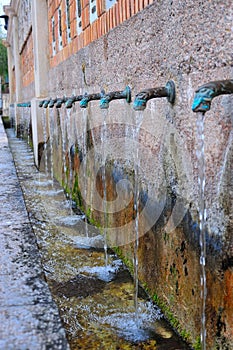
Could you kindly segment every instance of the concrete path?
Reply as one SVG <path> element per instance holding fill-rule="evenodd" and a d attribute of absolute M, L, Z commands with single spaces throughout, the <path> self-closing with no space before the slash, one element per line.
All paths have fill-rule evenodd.
<path fill-rule="evenodd" d="M 52 298 L 47 284 L 44 279 L 40 256 L 37 246 L 36 240 L 29 221 L 21 189 L 18 180 L 14 164 L 1 118 L 0 119 L 0 350 L 28 350 L 69 349 L 66 338 L 65 332 L 62 326 L 57 307 Z"/>

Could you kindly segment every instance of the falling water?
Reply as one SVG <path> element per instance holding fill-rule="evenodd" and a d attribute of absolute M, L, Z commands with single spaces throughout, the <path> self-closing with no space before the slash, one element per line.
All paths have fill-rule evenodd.
<path fill-rule="evenodd" d="M 30 143 L 30 126 L 31 118 L 30 109 L 28 106 L 26 109 L 26 125 L 27 141 L 28 146 Z"/>
<path fill-rule="evenodd" d="M 95 129 L 92 117 L 89 118 L 90 126 L 90 130 L 92 143 L 93 149 L 92 149 L 94 153 L 93 156 L 93 164 L 92 177 L 90 183 L 90 209 L 92 210 L 95 193 L 96 185 L 96 170 L 98 162 L 97 157 L 97 152 L 95 151 L 97 146 L 96 143 Z M 94 173 L 94 178 L 93 176 Z"/>
<path fill-rule="evenodd" d="M 62 163 L 64 176 L 66 176 L 67 169 L 66 162 L 66 117 L 66 113 L 64 109 L 62 109 L 62 113 L 60 115 L 61 134 L 62 144 Z"/>
<path fill-rule="evenodd" d="M 141 112 L 135 112 L 135 129 L 133 135 L 134 140 L 136 149 L 135 153 L 134 162 L 134 176 L 135 180 L 134 191 L 134 201 L 135 223 L 135 231 L 134 252 L 134 281 L 135 293 L 134 297 L 136 321 L 138 325 L 138 256 L 139 234 L 139 170 L 140 166 L 139 147 L 139 135 L 140 129 L 143 119 L 143 112 L 139 111 Z"/>
<path fill-rule="evenodd" d="M 42 118 L 43 137 L 44 145 L 44 155 L 45 173 L 47 176 L 48 172 L 48 165 L 47 148 L 47 122 L 46 113 L 46 109 L 43 109 Z"/>
<path fill-rule="evenodd" d="M 19 119 L 19 135 L 20 139 L 23 139 L 23 135 L 24 137 L 23 132 L 23 115 L 20 114 Z"/>
<path fill-rule="evenodd" d="M 87 202 L 87 126 L 88 112 L 86 108 L 84 108 L 82 112 L 82 123 L 83 127 L 82 140 L 82 151 L 83 171 L 83 182 L 84 190 L 83 188 L 84 194 L 84 200 L 87 204 L 88 200 Z M 88 230 L 88 226 L 87 215 L 85 215 L 85 233 L 87 238 L 89 235 Z M 87 211 L 87 207 L 86 205 L 86 209 Z"/>
<path fill-rule="evenodd" d="M 206 272 L 205 268 L 206 258 L 206 241 L 205 237 L 206 225 L 206 219 L 205 196 L 205 167 L 204 136 L 204 113 L 197 113 L 197 121 L 196 125 L 197 129 L 197 151 L 196 151 L 198 162 L 198 175 L 199 197 L 199 218 L 200 240 L 200 247 L 201 251 L 200 255 L 201 277 L 201 298 L 202 304 L 201 327 L 201 342 L 202 350 L 206 350 L 206 314 L 205 316 L 206 302 L 207 291 L 206 282 Z"/>
<path fill-rule="evenodd" d="M 50 139 L 49 137 L 50 154 L 50 176 L 52 180 L 52 185 L 53 183 L 53 166 L 54 168 L 53 161 L 53 147 L 54 131 L 54 127 L 55 123 L 54 118 L 54 110 L 52 110 L 50 114 L 49 125 L 49 131 Z"/>
<path fill-rule="evenodd" d="M 106 147 L 105 147 L 107 139 L 107 126 L 106 122 L 108 114 L 108 109 L 103 109 L 102 112 L 103 117 L 103 121 L 101 129 L 101 147 L 102 159 L 103 159 L 102 163 L 103 165 L 101 174 L 102 174 L 103 197 L 103 202 L 104 222 L 103 226 L 104 228 L 104 241 L 105 261 L 105 265 L 107 268 L 108 263 L 107 242 L 107 231 L 108 225 L 107 204 L 107 196 L 106 175 Z"/>
<path fill-rule="evenodd" d="M 70 209 L 70 213 L 73 214 L 72 205 L 72 197 L 73 181 L 73 177 L 71 153 L 70 152 L 72 144 L 72 138 L 71 119 L 71 109 L 66 109 L 66 116 L 65 120 L 66 120 L 64 127 L 65 127 L 65 133 L 67 141 L 68 148 L 68 152 L 67 153 L 68 157 L 69 171 L 67 175 L 67 182 L 69 194 Z"/>

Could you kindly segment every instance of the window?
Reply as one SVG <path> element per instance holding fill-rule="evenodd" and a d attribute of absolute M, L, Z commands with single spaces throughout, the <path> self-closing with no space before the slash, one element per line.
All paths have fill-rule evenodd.
<path fill-rule="evenodd" d="M 70 1 L 68 0 L 66 0 L 66 20 L 67 34 L 67 38 L 68 44 L 71 40 L 71 36 L 70 25 Z"/>
<path fill-rule="evenodd" d="M 58 13 L 58 37 L 59 45 L 59 49 L 60 51 L 63 47 L 62 38 L 62 28 L 61 13 L 61 9 L 59 6 Z"/>
<path fill-rule="evenodd" d="M 94 22 L 98 17 L 97 14 L 96 0 L 90 0 L 90 23 Z"/>
<path fill-rule="evenodd" d="M 118 0 L 106 0 L 106 10 L 110 9 L 117 1 Z"/>
<path fill-rule="evenodd" d="M 82 9 L 81 11 L 81 0 L 76 0 L 76 12 L 77 28 L 77 32 L 78 36 L 82 31 L 82 27 L 81 14 Z"/>
<path fill-rule="evenodd" d="M 53 16 L 52 18 L 52 55 L 54 56 L 56 53 L 56 44 L 55 29 L 55 20 Z"/>

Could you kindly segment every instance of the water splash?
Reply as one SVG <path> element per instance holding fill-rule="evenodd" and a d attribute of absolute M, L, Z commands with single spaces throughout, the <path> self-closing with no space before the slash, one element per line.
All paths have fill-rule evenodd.
<path fill-rule="evenodd" d="M 199 207 L 199 219 L 200 239 L 199 237 L 201 254 L 200 255 L 201 277 L 201 298 L 202 304 L 201 327 L 201 344 L 202 350 L 206 350 L 206 298 L 207 294 L 206 279 L 206 272 L 205 268 L 206 262 L 206 236 L 205 238 L 206 230 L 206 218 L 205 195 L 205 184 L 206 180 L 205 173 L 205 159 L 204 136 L 204 125 L 205 117 L 204 113 L 197 113 L 197 120 L 196 124 L 197 132 L 197 148 L 196 153 L 198 161 L 198 173 L 199 199 L 198 203 Z"/>
<path fill-rule="evenodd" d="M 139 170 L 140 166 L 139 147 L 139 135 L 140 129 L 143 119 L 143 112 L 139 111 L 141 112 L 135 112 L 135 128 L 133 132 L 133 138 L 135 143 L 136 149 L 134 157 L 134 182 L 135 180 L 134 189 L 134 200 L 135 230 L 134 253 L 134 278 L 135 296 L 134 296 L 136 324 L 139 320 L 138 307 L 138 257 L 139 235 L 139 181 Z"/>

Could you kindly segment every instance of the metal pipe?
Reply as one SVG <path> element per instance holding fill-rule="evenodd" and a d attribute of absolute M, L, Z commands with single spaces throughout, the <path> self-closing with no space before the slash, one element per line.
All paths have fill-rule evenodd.
<path fill-rule="evenodd" d="M 103 95 L 102 93 L 90 94 L 85 93 L 82 97 L 81 101 L 80 102 L 80 107 L 83 108 L 87 108 L 89 102 L 93 100 L 99 100 L 101 99 Z"/>
<path fill-rule="evenodd" d="M 56 104 L 56 108 L 61 108 L 63 103 L 64 103 L 69 99 L 64 96 L 62 98 L 58 98 Z"/>
<path fill-rule="evenodd" d="M 173 81 L 171 80 L 172 81 L 168 81 L 165 87 L 158 87 L 156 88 L 146 89 L 138 93 L 135 98 L 133 105 L 134 110 L 144 110 L 146 107 L 147 101 L 151 99 L 156 98 L 167 97 L 168 102 L 172 103 L 173 104 L 175 100 L 175 85 Z"/>
<path fill-rule="evenodd" d="M 57 102 L 57 98 L 53 99 L 51 99 L 48 105 L 49 108 L 53 108 L 56 102 Z"/>
<path fill-rule="evenodd" d="M 17 107 L 31 107 L 31 102 L 25 102 L 21 103 L 19 103 L 18 102 Z"/>
<path fill-rule="evenodd" d="M 41 107 L 42 107 L 44 103 L 46 100 L 41 100 L 43 101 L 40 101 L 38 106 Z"/>
<path fill-rule="evenodd" d="M 70 108 L 72 108 L 73 103 L 78 102 L 76 101 L 81 101 L 83 99 L 83 95 L 80 95 L 76 96 L 74 95 L 70 97 L 70 99 L 69 97 L 65 103 L 65 107 L 69 109 Z"/>
<path fill-rule="evenodd" d="M 43 104 L 43 108 L 47 108 L 49 104 L 51 99 L 47 100 L 45 100 Z"/>
<path fill-rule="evenodd" d="M 233 80 L 222 80 L 220 81 L 212 81 L 203 85 L 196 90 L 192 106 L 192 110 L 195 112 L 200 112 L 204 113 L 210 110 L 211 104 L 212 101 L 214 97 L 221 95 L 232 94 L 233 92 Z"/>
<path fill-rule="evenodd" d="M 116 91 L 107 93 L 106 94 L 104 90 L 101 91 L 102 95 L 102 97 L 100 100 L 100 107 L 101 109 L 105 109 L 109 108 L 109 104 L 112 100 L 123 99 L 125 99 L 129 104 L 131 101 L 131 91 L 129 86 L 126 86 L 125 90 L 121 91 Z"/>

